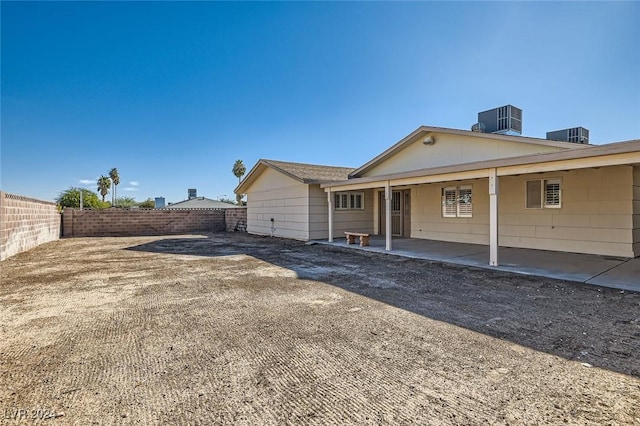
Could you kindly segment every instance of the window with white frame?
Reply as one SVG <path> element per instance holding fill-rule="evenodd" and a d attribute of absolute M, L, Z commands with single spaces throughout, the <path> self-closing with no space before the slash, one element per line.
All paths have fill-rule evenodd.
<path fill-rule="evenodd" d="M 349 194 L 347 193 L 335 193 L 334 196 L 334 206 L 335 210 L 348 210 L 349 208 L 348 204 L 349 200 Z"/>
<path fill-rule="evenodd" d="M 526 208 L 530 209 L 551 208 L 561 208 L 562 188 L 562 184 L 561 179 L 542 179 L 540 180 L 536 180 L 526 181 Z"/>
<path fill-rule="evenodd" d="M 334 194 L 334 210 L 364 210 L 364 192 L 340 192 Z"/>
<path fill-rule="evenodd" d="M 442 213 L 443 217 L 472 217 L 473 210 L 472 195 L 472 186 L 459 186 L 453 187 L 446 187 L 442 189 Z"/>
<path fill-rule="evenodd" d="M 360 210 L 364 209 L 363 202 L 363 193 L 361 192 L 351 192 L 350 195 L 350 209 L 355 210 Z"/>

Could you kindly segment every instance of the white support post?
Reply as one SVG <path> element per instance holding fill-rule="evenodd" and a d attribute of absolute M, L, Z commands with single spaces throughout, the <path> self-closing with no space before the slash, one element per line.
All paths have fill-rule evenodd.
<path fill-rule="evenodd" d="M 391 212 L 392 192 L 391 187 L 389 182 L 387 181 L 385 188 L 385 233 L 386 241 L 385 248 L 388 252 L 392 250 L 392 221 Z"/>
<path fill-rule="evenodd" d="M 489 169 L 489 189 L 490 227 L 489 231 L 490 237 L 490 260 L 489 264 L 492 266 L 498 266 L 498 249 L 499 247 L 498 216 L 499 178 L 498 177 L 496 168 Z"/>
<path fill-rule="evenodd" d="M 328 211 L 328 242 L 333 242 L 333 215 L 334 211 L 333 206 L 333 199 L 331 190 L 330 189 L 327 191 Z"/>

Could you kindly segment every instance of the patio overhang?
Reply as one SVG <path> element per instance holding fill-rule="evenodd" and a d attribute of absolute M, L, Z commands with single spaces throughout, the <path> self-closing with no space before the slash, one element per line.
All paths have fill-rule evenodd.
<path fill-rule="evenodd" d="M 391 215 L 391 190 L 395 187 L 477 179 L 489 179 L 489 226 L 490 252 L 489 265 L 498 266 L 498 250 L 499 244 L 498 219 L 499 177 L 518 175 L 625 165 L 640 165 L 640 140 L 630 141 L 598 146 L 590 146 L 583 149 L 522 156 L 439 167 L 384 175 L 354 178 L 343 181 L 320 184 L 327 194 L 329 202 L 329 229 L 333 229 L 333 220 L 331 198 L 333 192 L 383 188 L 385 192 L 385 212 L 387 220 L 385 224 L 386 236 L 386 250 L 392 250 L 392 244 L 389 219 Z"/>

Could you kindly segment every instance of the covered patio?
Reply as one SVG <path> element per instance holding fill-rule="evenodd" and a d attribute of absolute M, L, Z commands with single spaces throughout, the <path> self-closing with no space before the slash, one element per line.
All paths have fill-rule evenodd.
<path fill-rule="evenodd" d="M 384 236 L 371 236 L 370 246 L 362 247 L 357 244 L 348 245 L 345 238 L 335 238 L 333 242 L 323 240 L 318 243 L 347 248 L 387 254 L 504 271 L 522 274 L 548 277 L 625 290 L 640 291 L 640 258 L 629 258 L 518 248 L 500 247 L 500 265 L 492 266 L 486 262 L 491 248 L 486 245 L 461 243 L 409 238 L 393 238 L 393 251 L 388 251 L 385 247 L 386 241 Z"/>

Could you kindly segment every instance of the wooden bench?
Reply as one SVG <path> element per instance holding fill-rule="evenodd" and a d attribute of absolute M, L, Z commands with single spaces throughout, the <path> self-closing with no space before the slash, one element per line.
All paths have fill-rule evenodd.
<path fill-rule="evenodd" d="M 363 233 L 349 232 L 345 232 L 346 240 L 347 240 L 347 244 L 354 244 L 355 242 L 355 237 L 359 237 L 360 242 L 360 246 L 369 246 L 369 244 L 370 234 Z"/>

